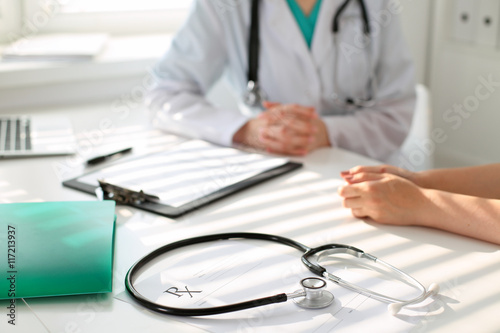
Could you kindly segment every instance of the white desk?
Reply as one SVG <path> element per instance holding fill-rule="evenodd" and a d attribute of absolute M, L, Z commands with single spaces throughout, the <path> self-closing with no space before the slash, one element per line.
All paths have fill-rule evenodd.
<path fill-rule="evenodd" d="M 413 227 L 395 227 L 371 224 L 352 218 L 348 210 L 342 208 L 336 189 L 341 182 L 339 172 L 358 164 L 372 164 L 376 162 L 344 151 L 333 149 L 322 149 L 303 159 L 304 169 L 280 177 L 216 202 L 176 220 L 166 218 L 123 206 L 117 208 L 118 216 L 115 241 L 114 290 L 112 294 L 32 299 L 26 301 L 29 306 L 18 301 L 16 326 L 7 325 L 7 302 L 0 302 L 0 332 L 201 332 L 201 328 L 182 323 L 173 318 L 150 312 L 114 298 L 124 291 L 123 279 L 130 266 L 143 255 L 164 244 L 189 237 L 212 233 L 239 231 L 270 233 L 292 238 L 311 246 L 326 243 L 343 243 L 358 247 L 377 256 L 410 274 L 426 286 L 437 281 L 442 289 L 435 309 L 392 318 L 386 311 L 369 311 L 361 307 L 341 313 L 343 320 L 351 321 L 349 325 L 339 324 L 336 329 L 341 332 L 378 331 L 382 332 L 399 331 L 398 322 L 404 323 L 404 331 L 425 332 L 500 332 L 500 247 L 435 230 Z M 118 112 L 109 105 L 73 107 L 70 114 L 80 138 L 81 150 L 78 156 L 6 160 L 0 161 L 0 202 L 94 200 L 92 196 L 61 186 L 60 180 L 83 172 L 82 161 L 99 150 L 103 142 L 118 141 L 126 146 L 127 140 L 132 140 L 136 154 L 160 149 L 166 145 L 177 142 L 178 138 L 141 131 L 141 127 L 148 122 L 142 111 Z M 248 318 L 242 311 L 238 322 L 246 324 L 243 331 L 260 332 L 259 326 L 266 318 Z M 104 130 L 102 124 L 111 121 L 116 130 Z M 291 330 L 288 325 L 273 327 L 273 330 Z M 294 316 L 293 312 L 283 320 L 289 324 Z M 66 110 L 45 110 L 59 113 Z M 224 319 L 213 317 L 211 321 Z"/>

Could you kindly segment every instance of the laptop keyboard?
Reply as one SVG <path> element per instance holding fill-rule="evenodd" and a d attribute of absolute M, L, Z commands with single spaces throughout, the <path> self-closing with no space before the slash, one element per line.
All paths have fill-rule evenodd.
<path fill-rule="evenodd" d="M 0 117 L 0 151 L 6 151 L 4 152 L 15 151 L 28 151 L 32 149 L 31 140 L 31 136 L 30 119 L 25 117 L 21 117 L 3 118 Z"/>

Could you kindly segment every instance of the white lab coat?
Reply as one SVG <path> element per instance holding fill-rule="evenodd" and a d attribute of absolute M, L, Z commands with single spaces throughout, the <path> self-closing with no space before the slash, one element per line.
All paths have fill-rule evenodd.
<path fill-rule="evenodd" d="M 331 28 L 334 15 L 342 0 L 322 0 L 310 50 L 285 0 L 262 0 L 260 11 L 260 39 L 259 82 L 269 101 L 314 106 L 327 126 L 330 144 L 380 160 L 386 160 L 403 142 L 409 130 L 415 103 L 414 71 L 409 52 L 404 42 L 398 16 L 390 13 L 390 0 L 366 0 L 374 37 L 370 44 L 377 84 L 376 105 L 371 108 L 361 108 L 349 113 L 333 99 L 334 94 L 346 97 L 366 97 L 369 86 L 368 48 L 361 40 L 361 12 L 357 1 L 352 1 L 342 17 L 339 41 L 340 50 L 336 50 Z M 168 131 L 225 145 L 231 145 L 233 135 L 249 119 L 236 108 L 226 109 L 214 106 L 206 100 L 205 94 L 218 79 L 225 73 L 238 96 L 242 96 L 247 86 L 248 47 L 251 1 L 196 0 L 185 23 L 174 38 L 169 49 L 154 69 L 155 82 L 146 100 L 156 125 Z M 339 93 L 335 91 L 334 75 L 338 76 Z M 335 56 L 340 60 L 335 68 Z"/>

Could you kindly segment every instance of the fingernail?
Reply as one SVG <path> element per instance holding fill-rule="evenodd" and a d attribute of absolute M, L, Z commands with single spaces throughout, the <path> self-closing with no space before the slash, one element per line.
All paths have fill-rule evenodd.
<path fill-rule="evenodd" d="M 345 176 L 350 175 L 350 171 L 342 171 L 340 172 L 341 176 Z"/>

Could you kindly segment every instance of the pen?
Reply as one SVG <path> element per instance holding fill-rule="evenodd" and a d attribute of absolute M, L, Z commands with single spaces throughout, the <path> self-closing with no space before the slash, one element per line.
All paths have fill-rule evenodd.
<path fill-rule="evenodd" d="M 102 155 L 95 157 L 92 158 L 86 161 L 87 165 L 95 165 L 109 160 L 112 158 L 119 157 L 117 156 L 122 155 L 131 152 L 132 148 L 133 147 L 129 147 L 124 149 L 106 154 L 107 155 Z"/>

